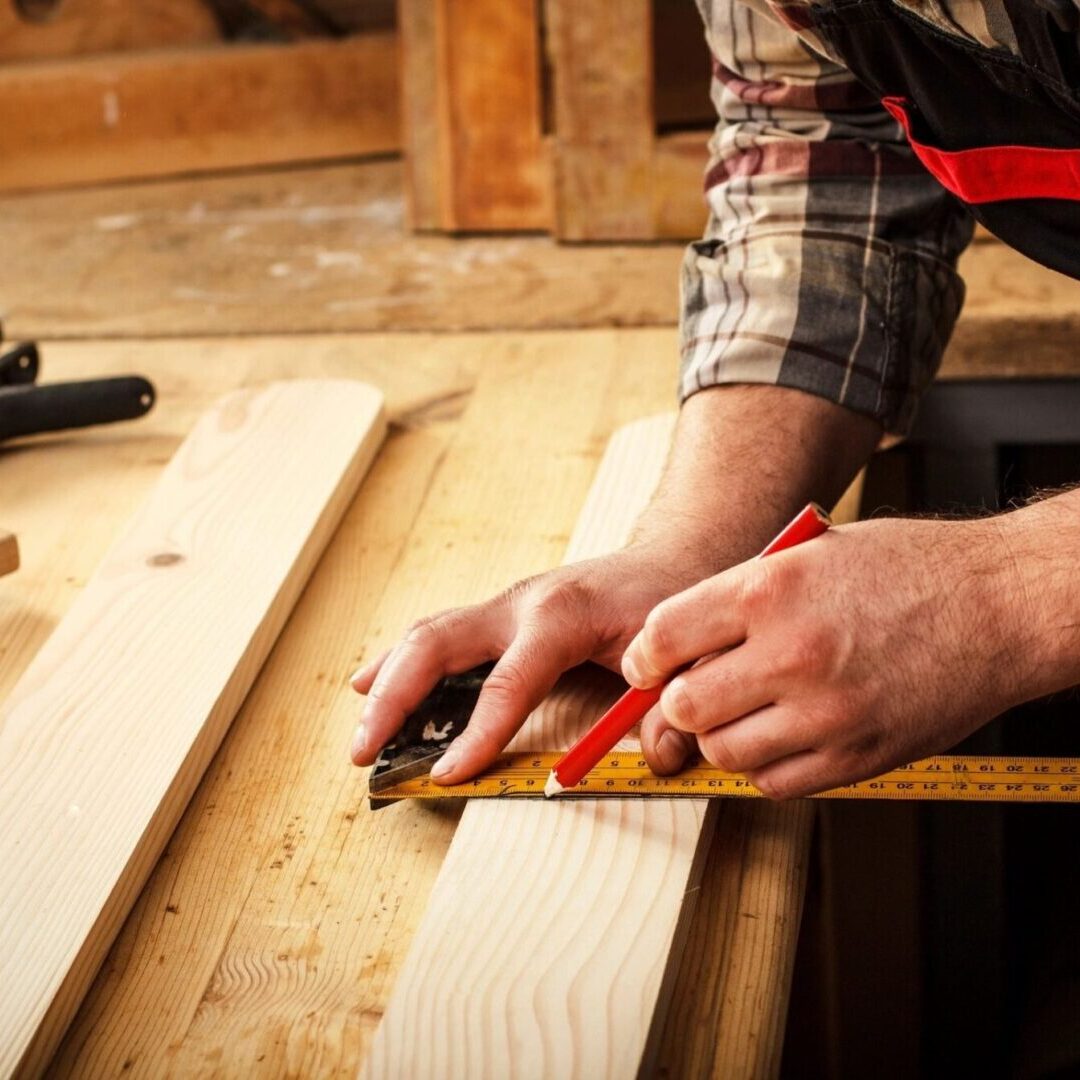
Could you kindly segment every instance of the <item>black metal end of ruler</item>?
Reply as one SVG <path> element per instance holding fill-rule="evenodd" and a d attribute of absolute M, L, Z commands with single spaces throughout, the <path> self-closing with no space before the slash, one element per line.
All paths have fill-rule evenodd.
<path fill-rule="evenodd" d="M 372 809 L 378 809 L 400 800 L 378 798 L 378 793 L 392 788 L 403 781 L 427 775 L 434 763 L 467 725 L 484 682 L 495 665 L 489 662 L 463 673 L 444 677 L 405 722 L 396 739 L 384 748 L 369 776 L 369 804 Z"/>

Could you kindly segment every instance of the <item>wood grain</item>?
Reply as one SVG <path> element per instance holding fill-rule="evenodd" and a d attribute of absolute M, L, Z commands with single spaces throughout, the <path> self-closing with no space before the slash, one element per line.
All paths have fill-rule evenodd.
<path fill-rule="evenodd" d="M 0 576 L 10 573 L 17 569 L 19 565 L 19 549 L 15 535 L 0 528 Z"/>
<path fill-rule="evenodd" d="M 383 433 L 381 396 L 362 383 L 302 381 L 227 396 L 199 422 L 140 511 L 19 681 L 0 715 L 0 860 L 0 981 L 6 988 L 0 1007 L 0 1073 L 40 1071 L 49 1059 L 376 451 Z"/>
<path fill-rule="evenodd" d="M 406 1075 L 497 1077 L 526 1076 L 604 1077 L 634 1075 L 641 1057 L 705 815 L 704 803 L 623 800 L 606 803 L 467 805 L 362 1074 L 369 1080 Z M 612 440 L 566 553 L 567 562 L 612 550 L 623 542 L 657 482 L 672 429 L 671 416 L 626 427 Z M 618 693 L 617 680 L 609 679 L 604 692 L 554 694 L 549 697 L 511 744 L 516 750 L 563 746 Z"/>
<path fill-rule="evenodd" d="M 398 107 L 396 35 L 383 32 L 337 41 L 316 40 L 281 46 L 235 46 L 128 54 L 0 68 L 0 189 L 26 189 L 270 164 L 385 153 L 400 147 Z"/>
<path fill-rule="evenodd" d="M 653 80 L 651 6 L 647 0 L 612 5 L 602 2 L 581 3 L 574 0 L 547 0 L 548 46 L 552 58 L 554 101 L 554 144 L 553 149 L 556 233 L 563 240 L 651 239 L 655 236 L 652 203 L 653 146 L 655 135 L 652 95 Z"/>

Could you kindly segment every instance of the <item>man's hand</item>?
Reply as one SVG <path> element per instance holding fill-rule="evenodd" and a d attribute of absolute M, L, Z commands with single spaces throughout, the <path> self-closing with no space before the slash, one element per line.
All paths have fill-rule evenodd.
<path fill-rule="evenodd" d="M 1018 571 L 1005 536 L 1017 515 L 966 522 L 880 520 L 838 528 L 790 551 L 740 565 L 697 584 L 655 608 L 624 656 L 622 670 L 629 683 L 640 688 L 655 686 L 688 662 L 709 657 L 670 682 L 642 731 L 646 756 L 656 771 L 670 772 L 670 760 L 654 760 L 649 750 L 669 727 L 695 737 L 703 757 L 718 767 L 745 774 L 770 798 L 798 797 L 873 776 L 927 754 L 942 751 L 1007 708 L 1041 692 L 1031 684 L 1022 646 L 1033 620 L 1028 573 Z"/>
<path fill-rule="evenodd" d="M 486 603 L 442 613 L 415 623 L 396 647 L 356 673 L 351 684 L 368 698 L 363 720 L 354 737 L 351 753 L 355 764 L 369 764 L 443 674 L 462 672 L 484 661 L 499 660 L 486 681 L 466 730 L 443 756 L 431 774 L 438 782 L 456 783 L 489 766 L 563 672 L 589 659 L 616 671 L 627 644 L 655 605 L 710 572 L 661 544 L 638 544 L 612 555 L 566 566 L 521 582 Z M 680 736 L 669 736 L 658 760 L 668 753 L 675 768 L 687 752 Z"/>
<path fill-rule="evenodd" d="M 486 603 L 446 612 L 417 622 L 392 650 L 360 669 L 351 684 L 369 698 L 350 753 L 355 764 L 368 765 L 443 675 L 464 671 L 488 659 L 499 660 L 484 686 L 471 722 L 431 774 L 442 783 L 462 782 L 491 763 L 564 670 L 590 659 L 617 671 L 625 647 L 653 608 L 668 597 L 758 551 L 810 499 L 832 506 L 875 446 L 881 434 L 876 424 L 842 407 L 797 390 L 769 385 L 724 386 L 697 393 L 683 405 L 664 477 L 629 546 L 616 554 L 561 568 L 517 584 Z M 652 766 L 675 772 L 693 743 L 682 732 L 645 724 L 642 741 Z"/>

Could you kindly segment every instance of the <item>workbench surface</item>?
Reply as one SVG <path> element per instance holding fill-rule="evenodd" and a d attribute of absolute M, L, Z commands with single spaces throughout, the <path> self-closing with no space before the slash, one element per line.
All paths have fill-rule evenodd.
<path fill-rule="evenodd" d="M 369 813 L 363 772 L 349 764 L 346 750 L 360 707 L 346 680 L 359 661 L 392 642 L 409 620 L 443 607 L 482 599 L 514 580 L 558 563 L 608 438 L 616 426 L 674 405 L 675 340 L 672 330 L 595 331 L 518 334 L 388 335 L 44 344 L 49 380 L 138 370 L 156 382 L 160 401 L 150 417 L 133 423 L 3 448 L 0 459 L 3 522 L 19 535 L 24 567 L 0 582 L 0 695 L 7 695 L 202 410 L 226 390 L 282 377 L 345 376 L 371 381 L 386 392 L 392 431 L 99 974 L 51 1068 L 55 1075 L 263 1074 L 354 1075 L 370 1043 L 455 826 L 457 811 L 417 803 Z M 795 936 L 741 919 L 760 940 L 764 964 L 777 943 L 791 953 Z M 764 824 L 783 833 L 786 809 L 762 807 Z M 745 995 L 734 995 L 730 1019 L 737 1027 Z M 788 877 L 781 843 L 775 877 Z"/>

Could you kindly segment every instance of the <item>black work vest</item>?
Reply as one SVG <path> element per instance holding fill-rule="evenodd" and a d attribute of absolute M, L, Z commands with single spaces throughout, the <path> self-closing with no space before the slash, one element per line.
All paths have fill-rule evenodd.
<path fill-rule="evenodd" d="M 1018 37 L 1020 57 L 948 34 L 887 0 L 832 0 L 811 6 L 812 22 L 824 41 L 900 122 L 917 156 L 942 185 L 969 206 L 975 217 L 1006 243 L 1048 267 L 1080 279 L 1080 42 L 1076 33 L 1063 30 L 1032 0 L 1004 0 Z"/>

